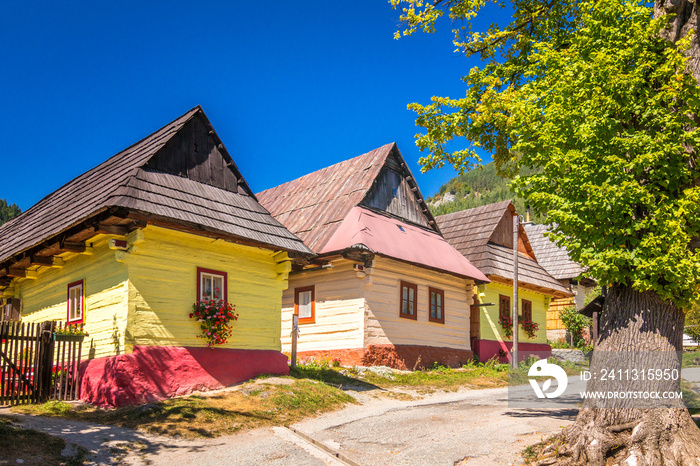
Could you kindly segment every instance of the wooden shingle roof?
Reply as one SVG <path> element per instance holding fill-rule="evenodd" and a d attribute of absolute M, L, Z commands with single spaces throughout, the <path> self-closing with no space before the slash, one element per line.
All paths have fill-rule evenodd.
<path fill-rule="evenodd" d="M 548 230 L 546 225 L 533 224 L 529 223 L 524 225 L 529 239 L 538 262 L 548 273 L 558 280 L 569 279 L 576 279 L 586 270 L 578 264 L 571 260 L 566 249 L 558 246 L 544 235 Z"/>
<path fill-rule="evenodd" d="M 362 201 L 378 175 L 391 151 L 395 148 L 395 143 L 390 143 L 359 156 L 335 164 L 257 194 L 259 201 L 273 216 L 304 241 L 307 246 L 315 252 L 320 252 L 333 235 L 342 221 L 352 209 Z"/>
<path fill-rule="evenodd" d="M 445 239 L 472 263 L 492 280 L 496 277 L 513 281 L 512 217 L 516 211 L 511 201 L 501 202 L 439 216 L 436 219 Z M 519 282 L 528 284 L 556 296 L 568 296 L 572 294 L 553 277 L 534 259 L 526 233 L 521 225 L 519 237 Z"/>
<path fill-rule="evenodd" d="M 420 266 L 472 279 L 483 284 L 489 280 L 467 260 L 444 240 L 413 177 L 394 142 L 356 157 L 343 161 L 257 194 L 261 204 L 318 255 L 341 254 L 361 245 L 368 253 L 382 255 Z"/>
<path fill-rule="evenodd" d="M 0 263 L 58 236 L 97 214 L 118 209 L 139 215 L 143 218 L 164 220 L 188 226 L 192 229 L 205 229 L 264 247 L 308 254 L 310 250 L 260 205 L 217 136 L 202 109 L 198 106 L 89 171 L 79 176 L 45 197 L 20 216 L 0 226 Z"/>

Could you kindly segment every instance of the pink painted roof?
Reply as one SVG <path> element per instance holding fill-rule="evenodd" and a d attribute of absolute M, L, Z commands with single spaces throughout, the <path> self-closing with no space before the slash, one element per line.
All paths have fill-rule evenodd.
<path fill-rule="evenodd" d="M 484 282 L 489 282 L 488 278 L 438 234 L 429 230 L 356 206 L 350 210 L 334 234 L 319 253 L 321 254 L 340 251 L 357 244 L 362 244 L 378 254 Z"/>

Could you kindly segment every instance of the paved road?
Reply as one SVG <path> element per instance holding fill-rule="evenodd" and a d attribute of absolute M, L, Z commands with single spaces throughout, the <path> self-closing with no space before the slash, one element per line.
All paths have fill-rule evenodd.
<path fill-rule="evenodd" d="M 193 465 L 338 465 L 355 463 L 365 465 L 452 465 L 468 457 L 467 465 L 517 464 L 522 449 L 559 430 L 573 421 L 576 411 L 571 409 L 541 410 L 509 409 L 506 399 L 507 390 L 502 388 L 433 395 L 409 401 L 401 401 L 377 391 L 356 394 L 362 405 L 357 405 L 296 424 L 293 428 L 321 443 L 350 461 L 345 464 L 286 428 L 259 429 L 235 435 L 213 439 L 186 440 L 152 436 L 130 430 L 57 419 L 22 416 L 24 425 L 64 437 L 68 442 L 84 446 L 93 453 L 94 464 L 118 464 L 166 466 Z"/>

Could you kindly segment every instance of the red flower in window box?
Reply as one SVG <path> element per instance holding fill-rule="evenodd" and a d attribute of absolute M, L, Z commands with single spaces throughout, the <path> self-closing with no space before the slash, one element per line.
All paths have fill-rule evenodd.
<path fill-rule="evenodd" d="M 511 338 L 513 333 L 513 322 L 511 317 L 502 315 L 499 318 L 499 323 L 502 327 L 504 336 L 508 338 Z"/>
<path fill-rule="evenodd" d="M 196 337 L 206 339 L 208 347 L 225 344 L 232 333 L 232 323 L 238 319 L 238 314 L 235 313 L 235 307 L 222 301 L 211 301 L 197 301 L 193 306 L 193 312 L 189 314 L 190 318 L 195 319 L 199 322 L 202 333 Z"/>
<path fill-rule="evenodd" d="M 530 320 L 526 320 L 521 322 L 521 324 L 528 336 L 528 338 L 534 338 L 536 335 L 537 330 L 539 330 L 539 326 L 537 323 Z"/>

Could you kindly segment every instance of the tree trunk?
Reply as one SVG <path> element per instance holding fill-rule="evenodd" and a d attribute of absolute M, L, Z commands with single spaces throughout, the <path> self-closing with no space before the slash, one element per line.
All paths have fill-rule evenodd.
<path fill-rule="evenodd" d="M 694 0 L 655 0 L 654 14 L 656 18 L 665 15 L 672 15 L 669 26 L 662 34 L 666 38 L 673 42 L 677 41 L 681 38 L 686 36 L 690 31 L 694 31 L 689 50 L 686 53 L 689 59 L 687 66 L 688 71 L 700 82 L 700 44 L 698 41 L 698 3 Z"/>
<path fill-rule="evenodd" d="M 653 292 L 640 293 L 627 286 L 614 285 L 607 297 L 602 311 L 599 341 L 593 353 L 590 369 L 593 377 L 588 383 L 587 392 L 626 393 L 622 398 L 586 399 L 575 423 L 563 432 L 565 443 L 558 451 L 559 464 L 581 464 L 604 465 L 608 464 L 651 465 L 700 465 L 700 432 L 681 399 L 651 399 L 644 397 L 644 393 L 679 393 L 684 312 L 671 303 L 663 301 Z M 609 378 L 612 370 L 615 378 Z"/>

